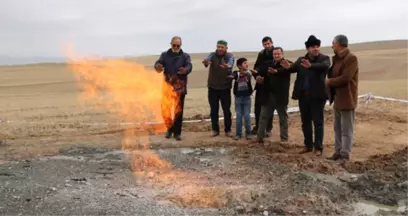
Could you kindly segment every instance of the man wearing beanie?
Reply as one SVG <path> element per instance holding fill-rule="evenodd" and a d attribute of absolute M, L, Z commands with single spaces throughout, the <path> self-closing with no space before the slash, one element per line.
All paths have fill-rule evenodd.
<path fill-rule="evenodd" d="M 295 63 L 291 64 L 286 60 L 282 61 L 281 65 L 288 70 L 292 72 L 297 72 L 297 76 L 295 81 L 292 99 L 299 101 L 299 106 L 302 124 L 302 129 L 304 137 L 304 149 L 299 153 L 301 154 L 311 152 L 314 150 L 317 156 L 321 156 L 323 151 L 324 123 L 324 109 L 328 96 L 325 81 L 330 65 L 330 58 L 326 55 L 320 53 L 320 47 L 321 41 L 312 34 L 305 43 L 307 54 L 298 58 Z M 314 126 L 314 142 L 313 139 L 313 133 L 312 122 Z"/>
<path fill-rule="evenodd" d="M 328 159 L 335 160 L 341 159 L 343 162 L 349 160 L 352 146 L 354 128 L 355 110 L 357 106 L 358 94 L 358 79 L 359 69 L 357 57 L 348 49 L 348 40 L 346 36 L 342 35 L 337 35 L 332 42 L 332 47 L 335 54 L 333 58 L 333 64 L 330 78 L 326 80 L 326 85 L 330 88 L 335 90 L 334 99 L 334 121 L 335 143 L 335 153 Z"/>
<path fill-rule="evenodd" d="M 262 40 L 262 44 L 264 49 L 259 52 L 254 66 L 255 73 L 252 74 L 257 81 L 254 90 L 256 91 L 255 96 L 255 106 L 254 110 L 255 116 L 255 125 L 251 132 L 253 135 L 257 135 L 259 125 L 261 109 L 264 97 L 263 98 L 264 88 L 264 82 L 263 84 L 264 79 L 267 74 L 267 66 L 266 66 L 269 62 L 273 62 L 273 52 L 274 48 L 272 38 L 266 35 Z M 266 137 L 270 136 L 272 128 L 272 118 L 269 118 L 267 123 L 266 132 Z"/>
<path fill-rule="evenodd" d="M 208 84 L 207 82 L 208 90 L 208 98 L 210 106 L 210 112 L 212 127 L 212 136 L 218 136 L 220 132 L 219 125 L 219 104 L 221 101 L 221 107 L 223 111 L 224 117 L 224 131 L 226 135 L 230 137 L 232 135 L 231 132 L 232 116 L 230 108 L 231 106 L 231 96 L 232 80 L 230 77 L 232 74 L 232 70 L 234 62 L 234 57 L 231 53 L 227 52 L 227 42 L 223 40 L 217 41 L 217 46 L 216 51 L 212 53 L 202 62 L 206 68 L 209 67 Z"/>

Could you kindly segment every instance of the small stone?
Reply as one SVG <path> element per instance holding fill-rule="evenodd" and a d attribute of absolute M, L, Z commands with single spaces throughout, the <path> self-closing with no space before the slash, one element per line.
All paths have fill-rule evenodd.
<path fill-rule="evenodd" d="M 65 184 L 65 187 L 71 187 L 73 186 L 69 184 Z"/>
<path fill-rule="evenodd" d="M 214 150 L 211 148 L 207 148 L 206 147 L 205 152 L 212 152 Z"/>
<path fill-rule="evenodd" d="M 266 216 L 270 215 L 269 214 L 269 212 L 267 211 L 263 211 L 263 215 Z"/>
<path fill-rule="evenodd" d="M 404 182 L 398 183 L 398 187 L 403 188 L 407 188 L 408 186 L 408 181 L 406 181 Z"/>
<path fill-rule="evenodd" d="M 155 172 L 149 172 L 147 175 L 148 178 L 153 178 L 155 174 L 153 173 Z"/>
<path fill-rule="evenodd" d="M 305 210 L 303 210 L 302 213 L 305 214 L 308 212 Z"/>
<path fill-rule="evenodd" d="M 245 212 L 245 208 L 242 206 L 237 206 L 235 209 L 237 213 L 242 214 L 246 213 Z"/>
<path fill-rule="evenodd" d="M 56 191 L 56 188 L 55 187 L 51 187 L 52 192 L 53 191 Z"/>

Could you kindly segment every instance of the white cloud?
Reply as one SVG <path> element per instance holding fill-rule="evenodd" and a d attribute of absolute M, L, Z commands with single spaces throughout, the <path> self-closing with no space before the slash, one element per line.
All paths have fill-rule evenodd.
<path fill-rule="evenodd" d="M 336 34 L 343 33 L 347 35 L 351 42 L 407 38 L 407 0 L 345 0 L 341 1 L 327 0 L 311 0 L 307 1 L 291 0 L 255 0 L 251 1 L 237 0 L 209 0 L 205 1 L 191 0 L 165 0 L 145 1 L 123 0 L 119 1 L 107 0 L 32 0 L 28 1 L 18 0 L 3 0 L 0 9 L 0 55 L 33 56 L 63 56 L 62 47 L 67 40 L 72 39 L 78 50 L 95 54 L 113 56 L 147 54 L 157 53 L 168 47 L 169 39 L 176 34 L 183 38 L 185 50 L 189 52 L 211 51 L 215 46 L 215 41 L 219 39 L 227 39 L 231 51 L 256 50 L 261 48 L 260 40 L 263 36 L 270 35 L 276 43 L 287 49 L 302 48 L 305 41 L 310 34 L 314 34 L 322 40 L 323 44 L 329 44 Z"/>

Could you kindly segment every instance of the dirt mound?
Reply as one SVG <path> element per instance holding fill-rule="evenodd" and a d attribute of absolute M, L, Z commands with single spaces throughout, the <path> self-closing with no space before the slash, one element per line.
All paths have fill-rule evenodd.
<path fill-rule="evenodd" d="M 349 172 L 358 173 L 364 173 L 355 181 L 348 182 L 349 186 L 359 192 L 364 197 L 368 199 L 374 200 L 382 204 L 391 205 L 397 205 L 399 201 L 407 199 L 408 190 L 407 153 L 408 147 L 388 155 L 376 155 L 363 162 L 353 162 L 345 165 L 345 167 Z"/>
<path fill-rule="evenodd" d="M 408 151 L 408 147 L 404 148 L 391 154 L 378 154 L 370 157 L 368 160 L 364 161 L 357 161 L 349 163 L 345 166 L 346 170 L 350 172 L 351 173 L 362 173 L 368 171 L 374 170 L 383 171 L 394 171 L 398 169 L 398 167 L 404 166 L 404 163 L 406 167 L 406 165 L 408 157 L 407 155 Z"/>

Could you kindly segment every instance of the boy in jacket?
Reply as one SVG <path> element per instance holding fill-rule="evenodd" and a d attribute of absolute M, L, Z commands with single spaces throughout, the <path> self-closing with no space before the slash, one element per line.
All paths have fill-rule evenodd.
<path fill-rule="evenodd" d="M 237 66 L 239 69 L 239 71 L 234 71 L 231 76 L 234 80 L 233 93 L 235 97 L 236 124 L 236 134 L 234 139 L 238 140 L 242 138 L 242 124 L 243 118 L 245 125 L 245 136 L 248 140 L 250 138 L 251 128 L 250 117 L 251 105 L 251 101 L 252 87 L 251 80 L 252 74 L 248 67 L 247 58 L 241 58 L 237 60 Z"/>

